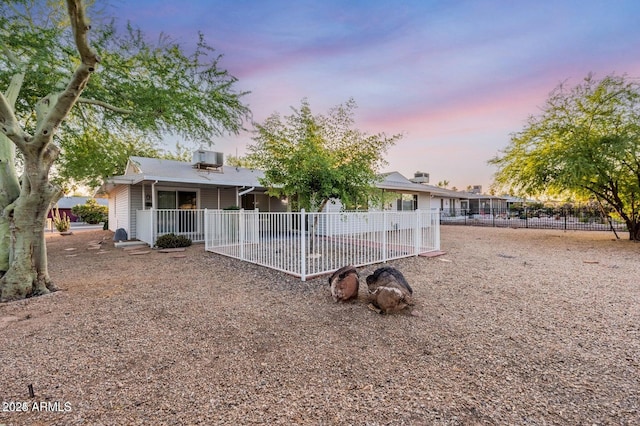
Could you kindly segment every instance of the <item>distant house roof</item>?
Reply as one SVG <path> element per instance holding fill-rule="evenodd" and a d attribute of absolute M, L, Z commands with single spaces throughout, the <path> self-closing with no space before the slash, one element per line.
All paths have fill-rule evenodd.
<path fill-rule="evenodd" d="M 465 199 L 486 199 L 505 200 L 505 198 L 501 196 L 497 196 L 486 194 L 481 194 L 465 192 L 458 192 L 459 195 L 460 193 L 460 198 Z"/>
<path fill-rule="evenodd" d="M 390 172 L 380 175 L 383 179 L 375 185 L 381 189 L 397 191 L 418 192 L 432 192 L 424 185 L 412 182 L 408 179 L 398 172 Z"/>
<path fill-rule="evenodd" d="M 62 209 L 70 209 L 77 205 L 81 205 L 86 204 L 87 200 L 88 200 L 94 197 L 74 196 L 70 196 L 68 197 L 64 197 L 60 198 L 56 204 L 57 208 Z M 103 198 L 95 198 L 99 205 L 108 206 L 108 200 Z"/>

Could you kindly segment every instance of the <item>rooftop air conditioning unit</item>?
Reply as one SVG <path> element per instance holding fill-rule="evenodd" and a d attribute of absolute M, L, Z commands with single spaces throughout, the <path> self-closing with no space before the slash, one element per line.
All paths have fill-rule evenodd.
<path fill-rule="evenodd" d="M 429 173 L 423 172 L 419 172 L 419 171 L 414 173 L 414 178 L 410 181 L 417 183 L 428 184 L 429 182 Z"/>
<path fill-rule="evenodd" d="M 209 151 L 205 150 L 198 150 L 193 152 L 193 161 L 194 167 L 198 168 L 202 168 L 215 167 L 213 168 L 222 167 L 223 163 L 224 156 L 222 152 Z"/>

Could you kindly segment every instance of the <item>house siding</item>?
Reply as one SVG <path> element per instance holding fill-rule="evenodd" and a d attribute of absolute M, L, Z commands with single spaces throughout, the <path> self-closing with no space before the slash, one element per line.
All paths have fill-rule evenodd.
<path fill-rule="evenodd" d="M 116 195 L 115 190 L 112 195 L 108 198 L 108 229 L 112 231 L 113 231 L 117 228 L 115 228 L 117 219 L 116 218 Z"/>
<path fill-rule="evenodd" d="M 109 229 L 115 232 L 116 229 L 122 228 L 126 230 L 127 234 L 129 234 L 131 228 L 129 220 L 130 216 L 129 202 L 130 196 L 130 187 L 126 185 L 122 185 L 117 187 L 114 191 L 114 209 L 113 221 L 110 215 Z M 110 214 L 111 216 L 111 209 Z"/>
<path fill-rule="evenodd" d="M 205 209 L 219 209 L 218 203 L 217 196 L 218 191 L 217 188 L 200 188 L 200 208 Z"/>
<path fill-rule="evenodd" d="M 219 197 L 220 203 L 219 208 L 223 209 L 229 207 L 237 205 L 236 194 L 236 188 L 230 189 L 220 189 Z"/>
<path fill-rule="evenodd" d="M 131 186 L 130 197 L 129 201 L 130 211 L 130 230 L 127 231 L 130 239 L 136 238 L 137 210 L 143 210 L 142 189 L 142 185 Z"/>
<path fill-rule="evenodd" d="M 423 194 L 425 193 L 420 193 L 422 194 L 418 194 L 417 201 L 417 209 L 420 210 L 429 210 L 432 208 L 431 203 L 431 194 L 429 193 Z"/>

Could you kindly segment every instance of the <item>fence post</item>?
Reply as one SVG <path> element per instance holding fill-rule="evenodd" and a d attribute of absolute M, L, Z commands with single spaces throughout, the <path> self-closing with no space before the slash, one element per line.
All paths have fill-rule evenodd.
<path fill-rule="evenodd" d="M 306 221 L 305 209 L 303 207 L 300 212 L 300 222 L 299 226 L 300 228 L 300 253 L 301 281 L 306 281 L 306 233 L 305 229 Z"/>
<path fill-rule="evenodd" d="M 209 209 L 205 208 L 203 214 L 204 214 L 203 221 L 204 231 L 203 233 L 205 241 L 205 251 L 207 251 L 209 247 L 209 240 L 208 236 L 209 232 L 209 227 L 208 210 Z"/>
<path fill-rule="evenodd" d="M 416 222 L 415 220 L 414 239 L 415 243 L 414 244 L 414 254 L 415 256 L 419 255 L 419 252 L 421 244 L 421 227 L 420 214 L 421 210 L 417 210 L 416 209 L 415 214 Z"/>
<path fill-rule="evenodd" d="M 245 230 L 245 226 L 244 219 L 245 221 L 244 213 L 244 209 L 240 209 L 239 214 L 238 212 L 239 228 L 239 234 L 240 254 L 240 258 L 241 260 L 245 260 L 244 256 L 244 252 Z"/>
<path fill-rule="evenodd" d="M 387 251 L 387 214 L 386 210 L 383 210 L 382 221 L 382 242 L 381 246 L 382 252 L 381 258 L 383 263 L 386 263 L 387 259 L 386 257 Z"/>
<path fill-rule="evenodd" d="M 435 249 L 439 251 L 441 247 L 440 244 L 440 218 L 439 216 L 432 213 L 431 218 L 431 222 L 430 222 L 435 230 L 433 234 L 435 239 Z"/>
<path fill-rule="evenodd" d="M 152 247 L 155 245 L 157 229 L 157 210 L 151 207 L 150 212 L 150 232 L 149 234 L 151 238 L 150 246 Z"/>

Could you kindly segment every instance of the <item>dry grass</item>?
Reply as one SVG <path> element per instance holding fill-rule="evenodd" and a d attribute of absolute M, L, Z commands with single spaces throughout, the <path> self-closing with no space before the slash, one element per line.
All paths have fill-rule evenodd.
<path fill-rule="evenodd" d="M 413 313 L 383 316 L 366 309 L 366 285 L 361 285 L 359 301 L 351 304 L 333 304 L 325 278 L 302 282 L 286 275 L 204 252 L 200 244 L 187 249 L 185 257 L 155 251 L 137 256 L 113 247 L 109 232 L 100 231 L 49 237 L 50 273 L 63 291 L 31 300 L 0 304 L 0 403 L 0 424 L 92 424 L 394 424 L 640 424 L 640 244 L 612 240 L 611 233 L 450 227 L 442 228 L 442 248 L 448 254 L 437 258 L 410 258 L 390 263 L 402 271 L 415 291 L 416 304 Z M 101 250 L 90 249 L 90 242 L 107 238 Z M 16 402 L 27 402 L 28 412 L 15 413 Z M 34 402 L 48 408 L 58 412 L 33 411 Z M 362 282 L 376 267 L 360 269 Z M 33 384 L 35 398 L 29 398 L 28 385 Z"/>

